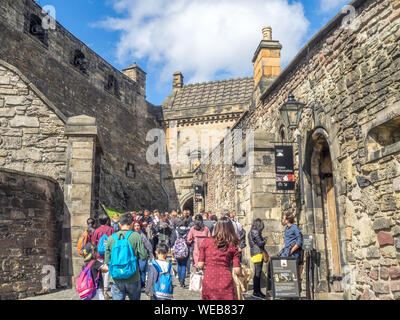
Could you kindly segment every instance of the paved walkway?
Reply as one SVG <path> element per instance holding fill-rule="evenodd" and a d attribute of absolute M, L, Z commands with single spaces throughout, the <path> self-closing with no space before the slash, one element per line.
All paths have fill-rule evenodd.
<path fill-rule="evenodd" d="M 75 289 L 64 289 L 53 293 L 27 298 L 23 300 L 79 300 L 79 297 Z M 201 300 L 201 294 L 194 292 L 188 290 L 189 277 L 185 282 L 187 286 L 185 289 L 181 288 L 179 284 L 178 279 L 174 278 L 174 300 Z M 149 297 L 145 293 L 141 293 L 141 300 L 149 300 Z M 252 300 L 250 290 L 245 296 L 246 299 Z M 174 269 L 176 273 L 176 264 L 173 264 Z"/>

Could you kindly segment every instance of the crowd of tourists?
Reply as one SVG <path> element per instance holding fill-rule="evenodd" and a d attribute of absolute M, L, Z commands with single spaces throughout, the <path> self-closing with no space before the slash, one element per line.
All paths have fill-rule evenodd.
<path fill-rule="evenodd" d="M 260 284 L 263 265 L 269 258 L 265 248 L 268 237 L 262 237 L 264 225 L 261 219 L 255 219 L 247 236 L 244 227 L 236 220 L 235 213 L 224 209 L 218 216 L 207 212 L 193 216 L 189 210 L 166 212 L 144 210 L 137 212 L 126 212 L 120 216 L 116 213 L 111 219 L 105 212 L 96 220 L 91 218 L 87 220 L 87 228 L 78 240 L 78 251 L 83 259 L 82 271 L 76 281 L 76 290 L 82 300 L 123 300 L 127 297 L 131 300 L 140 300 L 142 293 L 146 294 L 152 300 L 172 300 L 175 281 L 184 289 L 196 290 L 188 287 L 187 279 L 192 285 L 196 274 L 201 281 L 200 290 L 203 300 L 231 300 L 244 299 L 239 289 L 236 282 L 252 276 L 242 263 L 242 252 L 248 243 L 250 248 L 251 260 L 254 265 L 253 288 L 253 297 L 263 299 L 267 296 L 262 293 Z M 301 253 L 302 235 L 291 214 L 285 214 L 283 221 L 285 225 L 285 247 L 279 255 L 298 257 Z"/>

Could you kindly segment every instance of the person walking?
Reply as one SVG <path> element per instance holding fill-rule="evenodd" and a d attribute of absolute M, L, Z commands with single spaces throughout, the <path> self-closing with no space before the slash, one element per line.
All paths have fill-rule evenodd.
<path fill-rule="evenodd" d="M 120 230 L 119 227 L 118 220 L 119 222 L 119 216 L 118 214 L 114 214 L 114 215 L 111 222 L 111 227 L 113 228 L 114 232 L 118 232 Z"/>
<path fill-rule="evenodd" d="M 97 251 L 97 259 L 104 263 L 104 256 L 105 252 L 106 242 L 111 235 L 114 234 L 114 229 L 110 225 L 110 218 L 107 214 L 103 213 L 99 218 L 100 227 L 97 228 L 94 233 L 92 238 L 92 242 L 95 246 Z M 110 290 L 109 273 L 107 272 L 103 274 L 104 284 L 104 293 L 107 299 L 111 298 L 109 292 Z M 100 240 L 102 241 L 99 251 L 99 246 Z"/>
<path fill-rule="evenodd" d="M 148 282 L 146 286 L 145 293 L 149 296 L 151 300 L 172 300 L 173 296 L 173 287 L 172 280 L 174 276 L 174 272 L 172 268 L 172 264 L 166 260 L 168 252 L 168 247 L 165 243 L 160 243 L 156 249 L 156 253 L 157 259 L 153 261 L 150 265 L 149 269 Z"/>
<path fill-rule="evenodd" d="M 169 248 L 170 244 L 170 239 L 173 229 L 169 221 L 168 222 L 168 217 L 166 213 L 161 213 L 160 215 L 160 219 L 156 226 L 156 230 L 158 235 L 158 242 L 159 244 L 163 243 L 167 245 Z"/>
<path fill-rule="evenodd" d="M 143 230 L 142 224 L 138 221 L 134 221 L 133 226 L 133 231 L 139 233 L 141 237 L 145 247 L 147 251 L 147 257 L 149 257 L 145 260 L 138 259 L 140 276 L 141 284 L 141 286 L 142 292 L 144 288 L 146 283 L 146 274 L 148 270 L 148 261 L 154 259 L 153 250 L 152 246 L 145 233 Z"/>
<path fill-rule="evenodd" d="M 194 225 L 190 230 L 187 237 L 187 242 L 189 245 L 193 244 L 193 267 L 198 268 L 197 264 L 199 256 L 201 243 L 202 243 L 204 239 L 209 238 L 211 235 L 210 230 L 204 225 L 202 216 L 200 214 L 196 215 L 194 221 Z"/>
<path fill-rule="evenodd" d="M 264 228 L 264 224 L 261 219 L 255 219 L 251 227 L 248 237 L 250 249 L 251 260 L 254 264 L 253 290 L 253 294 L 252 297 L 264 299 L 266 297 L 261 291 L 261 277 L 263 262 L 263 254 L 265 245 L 268 237 L 262 237 L 262 232 Z"/>
<path fill-rule="evenodd" d="M 90 270 L 92 278 L 95 282 L 96 289 L 96 293 L 92 300 L 105 300 L 104 289 L 104 283 L 102 274 L 102 270 L 104 263 L 97 258 L 97 252 L 96 248 L 92 242 L 88 242 L 83 249 L 84 257 L 84 266 L 90 266 Z"/>
<path fill-rule="evenodd" d="M 212 234 L 215 225 L 214 223 L 211 219 L 210 221 L 210 217 L 209 213 L 205 212 L 202 215 L 204 225 L 209 229 L 211 234 Z"/>
<path fill-rule="evenodd" d="M 241 274 L 241 270 L 239 258 L 239 253 L 237 248 L 239 241 L 232 224 L 227 218 L 222 218 L 217 223 L 214 230 L 214 236 L 203 241 L 201 245 L 197 265 L 199 269 L 205 269 L 202 287 L 202 300 L 238 300 L 231 271 L 231 265 L 233 265 L 233 272 L 237 274 Z"/>
<path fill-rule="evenodd" d="M 111 291 L 113 300 L 125 300 L 127 294 L 130 300 L 140 300 L 141 290 L 139 259 L 143 261 L 147 259 L 147 251 L 144 245 L 142 238 L 139 233 L 131 231 L 133 226 L 133 219 L 130 213 L 125 213 L 120 217 L 119 224 L 121 230 L 110 237 L 107 243 L 105 255 L 105 263 L 108 267 L 107 268 L 110 272 L 110 281 L 112 284 Z M 114 245 L 117 243 L 119 247 L 117 249 L 121 248 L 122 253 L 128 253 L 122 250 L 126 248 L 126 246 L 122 246 L 119 241 L 123 241 L 125 239 L 127 240 L 136 259 L 129 260 L 129 264 L 127 267 L 129 278 L 125 279 L 121 279 L 121 275 L 114 270 L 121 270 L 119 269 L 115 269 L 114 265 L 117 251 L 113 252 Z M 135 262 L 135 266 L 130 264 Z M 127 250 L 130 251 L 128 246 Z M 118 276 L 116 277 L 116 272 Z"/>
<path fill-rule="evenodd" d="M 185 281 L 187 269 L 187 263 L 189 258 L 190 252 L 189 246 L 187 244 L 187 237 L 190 230 L 185 220 L 182 219 L 177 222 L 177 226 L 171 237 L 171 243 L 172 251 L 175 252 L 174 255 L 179 257 L 176 257 L 177 263 L 177 272 L 180 284 L 182 288 L 185 288 Z M 184 255 L 181 253 L 185 251 Z M 185 254 L 187 249 L 187 255 Z"/>

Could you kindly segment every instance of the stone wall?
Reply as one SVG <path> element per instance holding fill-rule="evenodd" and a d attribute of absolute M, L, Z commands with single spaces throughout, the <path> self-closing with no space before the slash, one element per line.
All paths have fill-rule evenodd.
<path fill-rule="evenodd" d="M 55 29 L 46 29 L 43 41 L 28 32 L 31 13 L 42 19 L 41 9 L 33 0 L 18 0 L 16 1 L 1 1 L 0 6 L 0 58 L 19 69 L 26 78 L 31 82 L 67 117 L 83 115 L 95 117 L 99 128 L 99 135 L 104 145 L 104 154 L 101 165 L 101 178 L 100 201 L 107 205 L 120 210 L 145 208 L 166 208 L 166 198 L 160 185 L 160 166 L 152 166 L 147 163 L 144 155 L 149 144 L 145 141 L 146 135 L 149 130 L 159 126 L 151 106 L 145 99 L 143 84 L 134 81 L 114 68 L 66 30 L 58 22 Z M 129 162 L 135 166 L 136 178 L 128 178 L 125 172 Z M 75 65 L 74 60 L 77 50 L 83 55 L 83 64 Z M 65 148 L 65 144 L 59 147 Z"/>
<path fill-rule="evenodd" d="M 4 62 L 0 61 L 0 166 L 6 168 L 48 176 L 58 181 L 62 189 L 65 181 L 66 152 L 67 142 L 64 136 L 65 117 L 52 107 L 35 87 L 16 69 Z"/>
<path fill-rule="evenodd" d="M 287 99 L 289 90 L 293 89 L 296 100 L 314 107 L 314 112 L 310 109 L 304 110 L 298 131 L 302 138 L 305 194 L 305 207 L 301 210 L 298 182 L 294 195 L 278 195 L 270 201 L 275 202 L 280 212 L 291 211 L 296 214 L 303 232 L 316 234 L 316 248 L 323 254 L 317 290 L 341 293 L 348 299 L 399 299 L 399 266 L 400 252 L 399 243 L 400 207 L 399 181 L 400 171 L 399 123 L 400 81 L 399 73 L 400 59 L 400 1 L 352 1 L 356 9 L 356 19 L 353 28 L 345 28 L 343 24 L 344 15 L 339 15 L 318 33 L 301 51 L 275 82 L 255 100 L 255 108 L 237 124 L 237 128 L 257 130 L 274 134 L 276 141 L 280 141 L 282 131 L 286 141 L 293 142 L 295 153 L 298 157 L 295 132 L 286 129 L 279 113 L 279 109 Z M 331 206 L 338 217 L 329 222 L 326 215 L 326 206 L 320 199 L 318 168 L 318 159 L 323 151 L 321 141 L 325 141 L 332 161 L 333 194 Z M 344 280 L 329 283 L 328 278 L 336 273 L 332 267 L 335 254 L 333 248 L 328 248 L 333 241 L 333 237 L 337 238 L 339 267 Z M 222 199 L 226 190 L 221 189 L 221 193 L 216 193 L 214 199 Z M 210 168 L 207 175 L 216 177 L 215 170 L 221 169 Z M 337 232 L 329 231 L 333 223 L 337 224 Z M 221 178 L 213 184 L 222 186 L 225 181 Z M 298 158 L 295 156 L 295 168 L 298 173 Z M 277 191 L 265 184 L 268 192 Z M 276 233 L 282 232 L 282 228 L 276 225 Z M 231 208 L 237 199 L 231 197 Z"/>
<path fill-rule="evenodd" d="M 64 241 L 62 237 L 63 209 L 63 197 L 62 192 L 57 181 L 49 178 L 0 168 L 0 259 L 1 263 L 0 274 L 0 300 L 22 298 L 48 292 L 60 284 L 60 277 L 67 268 L 61 254 Z M 49 281 L 54 274 L 54 283 Z"/>

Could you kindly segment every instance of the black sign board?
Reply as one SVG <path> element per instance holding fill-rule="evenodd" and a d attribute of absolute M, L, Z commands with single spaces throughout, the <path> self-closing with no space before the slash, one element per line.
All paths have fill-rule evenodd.
<path fill-rule="evenodd" d="M 202 196 L 202 187 L 200 186 L 195 186 L 195 196 Z"/>
<path fill-rule="evenodd" d="M 271 271 L 272 287 L 274 299 L 296 298 L 300 298 L 299 282 L 298 271 L 297 258 L 291 257 L 271 257 Z"/>
<path fill-rule="evenodd" d="M 312 251 L 313 249 L 313 235 L 304 235 L 303 238 L 303 247 L 302 245 L 303 250 L 308 251 Z"/>
<path fill-rule="evenodd" d="M 293 146 L 275 146 L 275 158 L 276 178 L 276 182 L 277 190 L 294 190 L 295 188 L 294 164 L 293 159 Z"/>

